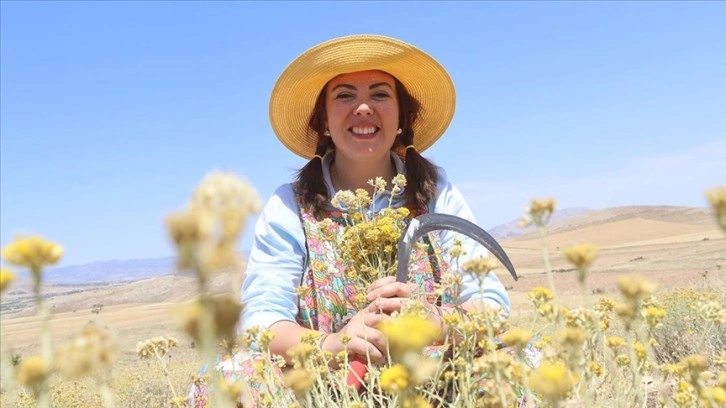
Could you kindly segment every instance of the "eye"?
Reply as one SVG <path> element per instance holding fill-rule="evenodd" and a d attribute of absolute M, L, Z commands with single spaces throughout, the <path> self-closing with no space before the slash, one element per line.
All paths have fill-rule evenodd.
<path fill-rule="evenodd" d="M 345 100 L 347 100 L 352 98 L 355 96 L 351 93 L 347 92 L 342 92 L 338 94 L 337 94 L 334 99 Z"/>
<path fill-rule="evenodd" d="M 379 99 L 385 99 L 390 98 L 390 94 L 388 92 L 382 91 L 378 91 L 380 92 L 375 92 L 373 95 L 374 98 Z"/>

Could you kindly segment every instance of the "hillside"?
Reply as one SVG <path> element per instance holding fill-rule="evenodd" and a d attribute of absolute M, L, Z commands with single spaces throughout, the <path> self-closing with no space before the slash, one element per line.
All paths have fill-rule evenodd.
<path fill-rule="evenodd" d="M 695 284 L 722 285 L 726 282 L 726 234 L 716 223 L 714 215 L 710 209 L 702 208 L 659 206 L 627 206 L 594 211 L 547 226 L 547 254 L 551 262 L 558 294 L 572 297 L 575 301 L 580 297 L 581 289 L 573 269 L 561 252 L 569 246 L 585 242 L 593 243 L 601 249 L 587 281 L 590 289 L 601 293 L 616 293 L 616 276 L 635 273 L 640 274 L 657 283 L 661 290 L 681 286 L 690 286 Z M 505 285 L 510 286 L 513 303 L 519 301 L 526 304 L 524 293 L 535 286 L 547 286 L 541 239 L 535 231 L 501 242 L 521 277 L 520 281 L 513 284 L 508 280 Z"/>
<path fill-rule="evenodd" d="M 583 242 L 592 242 L 601 248 L 600 254 L 592 269 L 592 288 L 607 291 L 614 290 L 615 275 L 637 272 L 646 274 L 666 287 L 692 283 L 706 275 L 716 278 L 726 278 L 723 267 L 726 263 L 726 234 L 716 225 L 711 209 L 661 206 L 631 206 L 590 211 L 554 222 L 547 229 L 548 253 L 563 293 L 580 293 L 572 269 L 563 258 L 562 250 L 568 246 Z M 103 307 L 162 303 L 173 304 L 193 298 L 196 292 L 195 279 L 190 276 L 174 274 L 163 267 L 171 261 L 167 259 L 158 262 L 157 276 L 140 278 L 130 282 L 116 281 L 86 284 L 52 284 L 43 288 L 48 307 L 55 313 L 79 313 L 87 316 L 94 305 L 103 303 Z M 546 286 L 541 242 L 537 232 L 529 232 L 513 238 L 499 240 L 522 278 L 516 283 L 504 273 L 498 274 L 515 301 L 533 286 Z M 32 315 L 34 311 L 30 287 L 27 282 L 14 284 L 9 292 L 3 295 L 1 312 L 3 319 Z M 243 275 L 239 273 L 216 275 L 212 281 L 212 290 L 217 292 L 238 290 Z M 68 275 L 84 270 L 85 276 L 100 276 L 104 272 L 85 266 L 76 270 L 66 269 Z M 151 271 L 146 266 L 150 263 L 134 262 L 138 270 Z M 107 276 L 124 276 L 118 273 Z"/>

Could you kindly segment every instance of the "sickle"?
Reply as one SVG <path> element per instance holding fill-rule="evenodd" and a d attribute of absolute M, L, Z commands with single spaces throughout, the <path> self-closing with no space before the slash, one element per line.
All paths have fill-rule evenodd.
<path fill-rule="evenodd" d="M 491 235 L 477 225 L 460 217 L 444 214 L 429 213 L 417 217 L 411 220 L 405 233 L 401 237 L 398 242 L 398 250 L 397 254 L 398 264 L 396 279 L 399 282 L 408 282 L 408 266 L 412 245 L 427 233 L 438 230 L 451 230 L 465 235 L 473 239 L 488 249 L 507 269 L 516 282 L 518 277 L 514 268 L 510 260 L 503 249 Z"/>

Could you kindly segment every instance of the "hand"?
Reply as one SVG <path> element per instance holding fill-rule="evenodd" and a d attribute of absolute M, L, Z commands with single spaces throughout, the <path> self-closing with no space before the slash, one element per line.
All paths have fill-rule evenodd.
<path fill-rule="evenodd" d="M 367 308 L 370 312 L 383 313 L 389 315 L 394 312 L 400 311 L 405 302 L 409 301 L 414 291 L 414 284 L 409 284 L 396 281 L 396 278 L 391 276 L 378 279 L 372 283 L 368 290 L 367 299 L 371 302 Z M 451 313 L 451 310 L 441 307 L 423 300 L 422 304 L 427 313 L 428 320 L 441 329 L 441 340 L 445 335 L 445 326 L 443 318 L 444 314 Z"/>
<path fill-rule="evenodd" d="M 385 362 L 386 358 L 387 340 L 383 334 L 377 329 L 377 325 L 390 318 L 387 315 L 373 312 L 367 309 L 363 309 L 353 316 L 343 328 L 338 332 L 332 334 L 326 338 L 323 344 L 325 350 L 332 352 L 334 356 L 339 352 L 345 350 L 352 356 L 361 356 L 363 360 L 368 359 L 373 364 L 381 364 Z M 342 343 L 341 336 L 346 334 L 350 339 L 347 346 Z"/>
<path fill-rule="evenodd" d="M 400 311 L 404 303 L 409 300 L 413 292 L 413 288 L 409 284 L 396 281 L 396 277 L 391 276 L 378 279 L 369 286 L 367 294 L 367 299 L 370 303 L 367 309 L 372 312 L 388 314 L 389 315 L 394 312 Z"/>

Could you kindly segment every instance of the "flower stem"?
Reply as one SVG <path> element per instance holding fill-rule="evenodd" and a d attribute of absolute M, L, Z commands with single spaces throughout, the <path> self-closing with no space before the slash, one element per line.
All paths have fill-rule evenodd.
<path fill-rule="evenodd" d="M 33 276 L 38 277 L 35 283 L 34 287 L 36 307 L 36 312 L 40 320 L 41 336 L 41 355 L 47 370 L 49 370 L 48 375 L 53 364 L 53 354 L 49 326 L 48 321 L 49 313 L 42 300 L 40 275 L 42 277 L 40 268 L 33 271 Z M 48 378 L 47 374 L 40 385 L 38 400 L 38 408 L 46 408 L 50 406 L 50 400 Z"/>
<path fill-rule="evenodd" d="M 549 287 L 553 294 L 554 298 L 557 298 L 552 269 L 549 257 L 546 235 L 546 228 L 542 224 L 537 227 L 542 245 L 542 254 L 545 265 L 548 281 Z"/>

